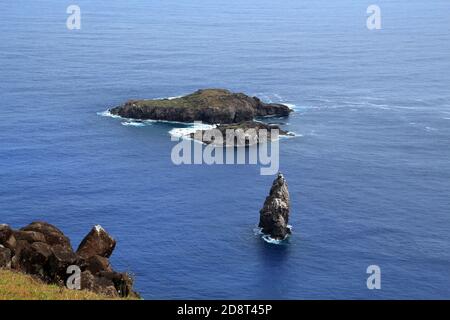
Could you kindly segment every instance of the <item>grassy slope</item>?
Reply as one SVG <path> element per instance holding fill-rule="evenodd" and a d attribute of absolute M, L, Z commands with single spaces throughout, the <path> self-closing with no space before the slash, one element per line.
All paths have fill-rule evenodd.
<path fill-rule="evenodd" d="M 110 299 L 110 298 L 86 291 L 70 290 L 66 288 L 62 288 L 55 285 L 48 285 L 28 275 L 8 270 L 0 270 L 0 300 L 101 300 Z"/>
<path fill-rule="evenodd" d="M 180 108 L 196 108 L 210 106 L 217 106 L 219 109 L 222 103 L 222 99 L 225 97 L 229 99 L 232 97 L 232 93 L 226 90 L 218 89 L 206 89 L 201 91 L 197 91 L 191 94 L 182 97 L 171 99 L 139 100 L 133 102 L 139 107 L 150 106 Z"/>

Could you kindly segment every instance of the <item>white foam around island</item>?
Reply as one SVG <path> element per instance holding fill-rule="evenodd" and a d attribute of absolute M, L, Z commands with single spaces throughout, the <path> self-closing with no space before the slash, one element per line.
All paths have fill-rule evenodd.
<path fill-rule="evenodd" d="M 127 121 L 120 123 L 125 126 L 129 126 L 142 127 L 146 125 L 147 124 L 152 124 L 150 123 L 142 122 L 130 121 Z"/>
<path fill-rule="evenodd" d="M 97 112 L 97 115 L 105 117 L 118 118 L 122 118 L 121 116 L 112 114 L 109 109 L 101 112 Z"/>
<path fill-rule="evenodd" d="M 176 96 L 165 98 L 168 100 L 172 100 L 177 99 L 183 97 L 183 95 L 179 95 L 181 96 Z"/>
<path fill-rule="evenodd" d="M 168 132 L 173 137 L 180 138 L 188 136 L 192 133 L 194 133 L 199 130 L 207 130 L 212 129 L 216 127 L 216 125 L 194 123 L 193 123 L 188 126 L 189 127 L 179 128 L 174 128 Z"/>
<path fill-rule="evenodd" d="M 290 103 L 282 103 L 291 109 L 295 111 L 296 110 L 298 109 L 298 106 L 294 104 Z"/>
<path fill-rule="evenodd" d="M 303 134 L 299 134 L 291 131 L 288 131 L 288 135 L 279 135 L 279 139 L 289 139 L 294 138 L 303 137 Z"/>
<path fill-rule="evenodd" d="M 263 235 L 262 238 L 265 242 L 272 244 L 278 245 L 282 244 L 284 240 L 277 240 L 272 238 L 268 235 Z"/>
<path fill-rule="evenodd" d="M 259 227 L 255 227 L 253 230 L 255 235 L 263 235 L 262 230 L 263 229 Z"/>
<path fill-rule="evenodd" d="M 265 234 L 262 232 L 262 228 L 258 227 L 257 227 L 253 230 L 255 234 L 255 235 L 260 236 L 266 242 L 272 244 L 279 245 L 284 244 L 289 237 L 289 235 L 286 236 L 285 239 L 280 240 L 274 239 L 269 235 Z M 287 225 L 287 227 L 291 230 L 292 230 L 292 226 L 291 225 Z"/>

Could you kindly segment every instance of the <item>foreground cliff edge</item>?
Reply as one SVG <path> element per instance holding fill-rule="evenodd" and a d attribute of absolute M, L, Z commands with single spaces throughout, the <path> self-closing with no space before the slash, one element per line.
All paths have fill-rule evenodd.
<path fill-rule="evenodd" d="M 59 286 L 62 291 L 73 271 L 73 266 L 80 271 L 80 289 L 92 292 L 101 296 L 113 298 L 125 297 L 138 298 L 138 294 L 133 291 L 133 278 L 128 274 L 114 271 L 110 264 L 109 259 L 116 245 L 116 241 L 100 226 L 95 226 L 82 241 L 76 251 L 73 250 L 69 239 L 56 227 L 44 222 L 34 222 L 19 230 L 14 230 L 6 224 L 0 225 L 0 269 L 12 269 L 12 271 L 30 275 L 45 283 Z"/>

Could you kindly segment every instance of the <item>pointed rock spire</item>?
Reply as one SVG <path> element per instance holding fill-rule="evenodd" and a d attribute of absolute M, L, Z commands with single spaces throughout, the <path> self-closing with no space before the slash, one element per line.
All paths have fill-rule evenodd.
<path fill-rule="evenodd" d="M 268 235 L 272 238 L 278 240 L 283 240 L 292 232 L 288 226 L 290 207 L 290 201 L 288 187 L 285 179 L 282 173 L 278 173 L 277 177 L 274 181 L 269 195 L 266 199 L 263 207 L 260 211 L 260 219 L 259 226 L 262 230 L 263 233 Z"/>
<path fill-rule="evenodd" d="M 116 245 L 116 241 L 99 225 L 95 225 L 92 229 L 87 236 L 83 239 L 78 248 L 76 253 L 80 256 L 86 259 L 96 255 L 103 257 L 108 258 L 110 257 Z"/>

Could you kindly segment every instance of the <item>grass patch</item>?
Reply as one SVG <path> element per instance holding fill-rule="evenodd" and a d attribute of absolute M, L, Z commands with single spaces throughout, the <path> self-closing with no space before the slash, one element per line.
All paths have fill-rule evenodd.
<path fill-rule="evenodd" d="M 203 107 L 214 106 L 220 108 L 222 103 L 223 103 L 224 99 L 231 99 L 235 96 L 231 92 L 221 89 L 205 89 L 203 90 L 199 90 L 191 94 L 185 96 L 172 99 L 139 100 L 132 101 L 139 107 L 159 107 L 182 108 L 199 108 Z"/>
<path fill-rule="evenodd" d="M 46 284 L 39 280 L 29 275 L 9 270 L 4 270 L 0 269 L 0 300 L 111 300 L 112 298 L 83 290 L 70 290 L 56 285 Z"/>

